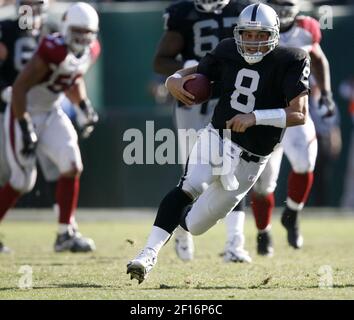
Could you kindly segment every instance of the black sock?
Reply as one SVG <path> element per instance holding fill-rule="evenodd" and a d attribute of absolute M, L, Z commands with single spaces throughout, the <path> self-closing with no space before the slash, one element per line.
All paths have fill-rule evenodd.
<path fill-rule="evenodd" d="M 186 224 L 186 218 L 188 214 L 192 207 L 192 205 L 188 205 L 190 206 L 187 206 L 183 213 L 181 218 L 180 225 L 184 230 L 189 232 L 188 228 Z"/>
<path fill-rule="evenodd" d="M 176 187 L 164 197 L 159 207 L 155 221 L 153 226 L 157 226 L 170 233 L 174 231 L 179 224 L 187 206 L 194 201 L 180 188 Z"/>
<path fill-rule="evenodd" d="M 297 226 L 298 224 L 298 211 L 296 210 L 290 209 L 287 205 L 283 212 L 282 217 L 282 223 L 286 226 Z"/>
<path fill-rule="evenodd" d="M 246 197 L 244 197 L 237 205 L 232 211 L 245 211 L 246 203 Z"/>

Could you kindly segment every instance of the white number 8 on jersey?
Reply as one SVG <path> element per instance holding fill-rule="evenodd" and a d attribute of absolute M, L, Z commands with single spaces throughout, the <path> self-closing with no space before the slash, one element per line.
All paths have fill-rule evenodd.
<path fill-rule="evenodd" d="M 258 71 L 242 68 L 238 73 L 235 82 L 235 89 L 236 89 L 233 93 L 231 97 L 231 107 L 234 109 L 239 111 L 243 113 L 249 113 L 253 111 L 255 106 L 255 97 L 253 93 L 257 90 L 260 78 Z M 247 97 L 247 104 L 239 103 L 238 99 L 241 94 Z M 252 79 L 248 88 L 242 84 L 245 78 Z"/>

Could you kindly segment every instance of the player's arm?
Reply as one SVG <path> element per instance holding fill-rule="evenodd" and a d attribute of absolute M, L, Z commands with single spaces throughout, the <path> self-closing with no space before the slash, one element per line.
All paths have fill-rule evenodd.
<path fill-rule="evenodd" d="M 195 97 L 183 88 L 186 81 L 190 80 L 195 78 L 195 73 L 200 73 L 204 75 L 211 81 L 215 81 L 220 80 L 221 74 L 221 69 L 223 52 L 229 52 L 228 48 L 229 42 L 224 42 L 222 41 L 213 51 L 205 55 L 200 61 L 198 65 L 197 65 L 179 70 L 174 74 L 167 78 L 165 85 L 174 97 L 179 100 L 183 103 L 188 106 L 195 105 Z"/>
<path fill-rule="evenodd" d="M 9 100 L 9 93 L 11 90 L 11 88 L 6 86 L 8 85 L 2 81 L 1 78 L 1 68 L 0 70 L 0 103 L 3 103 L 7 104 Z M 0 39 L 0 69 L 2 65 L 6 60 L 8 56 L 8 51 L 6 46 L 2 41 L 1 43 L 1 38 Z M 1 37 L 1 29 L 0 30 L 0 37 Z"/>
<path fill-rule="evenodd" d="M 0 42 L 0 68 L 1 66 L 7 58 L 8 56 L 8 52 L 7 48 L 4 43 Z"/>
<path fill-rule="evenodd" d="M 88 97 L 85 82 L 83 77 L 79 77 L 76 81 L 65 93 L 68 98 L 73 104 L 75 108 L 76 113 L 76 117 L 77 123 L 80 128 L 82 132 L 81 133 L 84 138 L 87 138 L 93 132 L 94 126 L 98 121 L 99 118 L 90 101 Z"/>
<path fill-rule="evenodd" d="M 196 78 L 194 74 L 197 72 L 197 66 L 193 67 L 187 68 L 179 70 L 175 73 L 167 78 L 165 85 L 169 91 L 176 99 L 180 101 L 186 105 L 195 105 L 194 99 L 195 100 L 194 96 L 184 89 L 184 85 L 186 81 Z"/>
<path fill-rule="evenodd" d="M 29 113 L 26 110 L 26 96 L 28 91 L 37 84 L 41 83 L 50 70 L 48 65 L 39 55 L 35 54 L 16 79 L 13 85 L 12 100 L 11 107 L 15 117 L 18 121 L 22 134 L 23 146 L 22 153 L 27 156 L 33 154 L 37 143 L 37 139 Z"/>
<path fill-rule="evenodd" d="M 289 106 L 283 109 L 283 108 L 256 110 L 251 113 L 245 114 L 239 114 L 230 119 L 226 124 L 226 128 L 236 132 L 245 132 L 247 128 L 257 125 L 261 125 L 272 126 L 282 128 L 300 125 L 302 125 L 305 123 L 307 114 L 308 106 L 308 93 L 304 92 L 299 95 L 290 101 Z"/>
<path fill-rule="evenodd" d="M 334 114 L 335 104 L 332 98 L 331 82 L 330 77 L 330 70 L 329 63 L 326 56 L 322 50 L 321 46 L 317 43 L 313 45 L 313 49 L 310 53 L 312 73 L 314 76 L 321 92 L 321 95 L 319 103 L 320 107 L 324 106 L 326 108 L 325 112 L 325 116 L 330 116 Z"/>
<path fill-rule="evenodd" d="M 7 84 L 2 82 L 1 77 L 1 69 L 0 71 L 0 103 L 2 102 L 6 104 L 8 103 L 11 89 L 10 87 L 7 87 Z M 0 28 L 0 69 L 1 67 L 8 57 L 8 50 L 6 46 L 1 40 L 1 25 Z"/>
<path fill-rule="evenodd" d="M 177 55 L 181 53 L 183 49 L 184 45 L 184 38 L 179 32 L 175 31 L 165 31 L 158 45 L 154 58 L 153 63 L 154 71 L 157 73 L 168 76 L 174 73 L 178 70 L 183 68 L 183 62 L 176 59 Z"/>
<path fill-rule="evenodd" d="M 311 61 L 311 68 L 312 72 L 321 91 L 330 92 L 331 92 L 331 88 L 330 73 L 329 63 L 326 56 L 322 50 L 321 45 L 317 43 L 313 45 L 313 49 L 310 53 Z"/>
<path fill-rule="evenodd" d="M 70 101 L 74 104 L 78 105 L 81 101 L 87 99 L 87 92 L 85 82 L 83 78 L 81 77 L 79 77 L 75 82 L 65 93 L 65 94 Z"/>
<path fill-rule="evenodd" d="M 0 67 L 8 57 L 8 51 L 7 47 L 4 42 L 4 39 L 2 30 L 2 26 L 0 23 Z"/>
<path fill-rule="evenodd" d="M 18 76 L 13 85 L 12 103 L 11 106 L 15 117 L 19 120 L 25 118 L 29 118 L 29 114 L 26 111 L 26 96 L 29 90 L 37 84 L 41 83 L 50 70 L 48 65 L 42 58 L 35 54 L 22 71 Z"/>
<path fill-rule="evenodd" d="M 308 102 L 308 92 L 304 92 L 299 95 L 290 101 L 289 106 L 284 109 L 286 116 L 286 127 L 290 127 L 305 124 L 307 118 Z"/>

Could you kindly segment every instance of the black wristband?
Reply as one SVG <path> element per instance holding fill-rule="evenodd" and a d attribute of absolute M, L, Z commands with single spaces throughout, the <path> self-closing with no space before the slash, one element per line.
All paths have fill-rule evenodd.
<path fill-rule="evenodd" d="M 23 133 L 27 134 L 34 130 L 33 127 L 31 120 L 25 117 L 23 118 L 18 120 L 19 125 Z"/>
<path fill-rule="evenodd" d="M 332 98 L 332 91 L 322 90 L 321 92 L 321 96 L 326 97 Z"/>
<path fill-rule="evenodd" d="M 84 99 L 80 101 L 79 106 L 81 110 L 86 111 L 91 108 L 91 103 L 89 99 Z"/>

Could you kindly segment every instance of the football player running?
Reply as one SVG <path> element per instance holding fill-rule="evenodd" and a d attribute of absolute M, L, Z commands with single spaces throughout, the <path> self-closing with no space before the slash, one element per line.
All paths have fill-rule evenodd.
<path fill-rule="evenodd" d="M 273 248 L 271 234 L 271 217 L 274 206 L 274 192 L 277 183 L 283 152 L 286 154 L 292 168 L 288 178 L 288 190 L 286 204 L 281 217 L 281 222 L 287 232 L 287 239 L 290 246 L 296 249 L 302 248 L 303 238 L 299 229 L 299 213 L 303 208 L 311 189 L 313 181 L 313 172 L 315 165 L 317 153 L 317 143 L 315 127 L 310 116 L 305 125 L 289 128 L 285 133 L 280 146 L 274 151 L 263 173 L 253 188 L 252 199 L 252 207 L 258 231 L 257 240 L 257 251 L 259 255 L 273 256 Z M 280 45 L 288 47 L 295 47 L 300 48 L 308 52 L 311 58 L 312 73 L 321 91 L 321 97 L 318 105 L 323 117 L 332 117 L 335 111 L 335 106 L 332 97 L 329 66 L 328 61 L 320 46 L 321 34 L 319 23 L 315 19 L 305 16 L 299 16 L 299 6 L 297 0 L 267 0 L 266 2 L 277 12 L 280 19 Z"/>
<path fill-rule="evenodd" d="M 237 1 L 223 0 L 201 0 L 187 1 L 183 0 L 173 4 L 167 8 L 164 15 L 165 25 L 165 31 L 158 46 L 154 61 L 155 72 L 169 76 L 181 68 L 195 66 L 206 53 L 214 49 L 221 40 L 228 37 L 232 37 L 233 28 L 236 22 L 236 18 L 245 6 Z M 174 107 L 174 120 L 178 133 L 178 138 L 180 162 L 185 166 L 189 154 L 196 140 L 198 131 L 206 127 L 211 120 L 212 115 L 220 94 L 220 87 L 214 86 L 213 95 L 209 101 L 191 108 L 185 106 L 177 100 Z M 235 209 L 226 217 L 227 237 L 224 253 L 224 262 L 250 262 L 253 261 L 244 247 L 245 240 L 243 230 L 245 217 L 244 208 L 244 201 L 241 201 Z M 185 261 L 193 260 L 194 255 L 194 242 L 191 234 L 180 227 L 176 229 L 175 236 L 175 249 L 179 258 Z M 189 129 L 194 129 L 191 135 L 187 133 Z"/>
<path fill-rule="evenodd" d="M 172 95 L 190 107 L 194 105 L 194 97 L 183 88 L 184 83 L 194 77 L 194 73 L 202 73 L 212 81 L 220 81 L 222 89 L 221 95 L 213 114 L 212 122 L 201 132 L 190 154 L 186 172 L 179 184 L 166 195 L 160 204 L 154 224 L 145 247 L 137 257 L 128 263 L 126 272 L 140 283 L 145 279 L 157 261 L 157 254 L 179 224 L 193 235 L 199 235 L 207 231 L 234 208 L 254 185 L 266 165 L 271 153 L 279 142 L 285 128 L 304 124 L 307 119 L 310 64 L 309 58 L 306 52 L 300 49 L 279 47 L 279 20 L 275 10 L 264 4 L 253 4 L 245 8 L 241 13 L 234 31 L 234 37 L 222 40 L 213 51 L 202 58 L 198 66 L 180 70 L 167 79 L 166 85 Z M 220 167 L 208 156 L 218 154 L 223 149 L 222 163 L 226 171 L 215 170 Z M 191 211 L 185 211 L 194 201 Z"/>
<path fill-rule="evenodd" d="M 83 76 L 98 57 L 100 49 L 97 37 L 99 20 L 96 11 L 86 3 L 78 2 L 70 7 L 64 16 L 62 34 L 52 34 L 43 38 L 36 52 L 18 76 L 13 86 L 13 92 L 10 104 L 6 107 L 4 123 L 6 156 L 10 169 L 10 177 L 8 181 L 0 190 L 0 222 L 9 209 L 14 206 L 21 195 L 30 191 L 34 186 L 36 179 L 36 158 L 41 162 L 48 161 L 55 165 L 60 174 L 56 189 L 56 200 L 59 207 L 59 227 L 54 247 L 55 251 L 87 252 L 96 249 L 93 240 L 81 236 L 76 225 L 72 225 L 79 195 L 80 175 L 83 168 L 75 130 L 72 124 L 60 107 L 61 96 L 64 92 L 76 107 L 78 113 L 82 118 L 86 118 L 86 124 L 93 125 L 97 120 L 97 115 L 91 106 L 87 97 Z M 47 166 L 42 165 L 43 172 Z"/>

